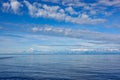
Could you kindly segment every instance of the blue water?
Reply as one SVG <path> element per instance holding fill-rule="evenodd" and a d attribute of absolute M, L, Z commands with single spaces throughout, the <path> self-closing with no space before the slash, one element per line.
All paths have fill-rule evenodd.
<path fill-rule="evenodd" d="M 120 80 L 120 55 L 0 55 L 0 80 Z"/>

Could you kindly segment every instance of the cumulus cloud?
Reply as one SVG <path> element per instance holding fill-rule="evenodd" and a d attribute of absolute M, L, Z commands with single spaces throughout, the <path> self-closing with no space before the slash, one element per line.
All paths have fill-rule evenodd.
<path fill-rule="evenodd" d="M 98 17 L 95 17 L 100 14 L 101 15 L 102 13 L 103 17 L 107 15 L 108 16 L 112 15 L 112 14 L 116 11 L 112 9 L 118 9 L 116 10 L 120 9 L 120 5 L 119 7 L 120 1 L 118 0 L 111 0 L 113 1 L 107 0 L 100 0 L 96 1 L 93 3 L 86 3 L 85 1 L 73 0 L 51 0 L 53 1 L 46 0 L 41 0 L 45 2 L 47 2 L 45 1 L 52 3 L 56 3 L 56 5 L 52 5 L 45 3 L 34 2 L 30 2 L 26 0 L 19 2 L 21 1 L 13 0 L 9 0 L 11 1 L 5 2 L 2 4 L 3 8 L 3 11 L 6 12 L 12 11 L 16 14 L 18 14 L 20 11 L 21 7 L 26 7 L 28 8 L 28 12 L 30 16 L 38 18 L 42 17 L 47 18 L 56 19 L 54 20 L 69 22 L 77 24 L 94 24 L 103 23 L 107 20 L 106 19 Z M 111 11 L 108 11 L 109 6 L 112 6 L 116 8 L 112 8 Z M 76 8 L 79 9 L 81 10 L 76 10 Z"/>
<path fill-rule="evenodd" d="M 16 0 L 11 0 L 10 2 L 11 8 L 14 12 L 15 13 L 17 14 L 19 11 L 20 7 L 22 7 L 22 4 Z"/>
<path fill-rule="evenodd" d="M 49 6 L 45 4 L 40 7 L 38 7 L 35 5 L 33 4 L 35 3 L 32 4 L 27 1 L 24 1 L 27 7 L 28 7 L 29 13 L 31 16 L 35 17 L 39 17 L 50 18 L 62 21 L 75 23 L 78 24 L 94 24 L 101 23 L 105 22 L 105 19 L 98 19 L 100 18 L 97 19 L 91 18 L 86 14 L 79 14 L 72 9 L 74 8 L 70 7 L 66 8 L 65 10 L 61 8 L 58 6 Z M 75 17 L 71 16 L 66 13 L 65 12 L 65 11 L 69 12 L 71 14 L 77 14 L 77 17 Z M 38 2 L 37 4 L 39 4 Z"/>
<path fill-rule="evenodd" d="M 37 9 L 35 5 L 33 4 L 34 5 L 30 4 L 27 0 L 24 0 L 24 2 L 27 7 L 29 11 L 29 13 L 31 16 L 35 16 L 34 15 L 37 11 Z"/>
<path fill-rule="evenodd" d="M 120 10 L 120 0 L 100 0 L 89 2 L 87 2 L 83 0 L 82 1 L 78 0 L 60 0 L 62 1 L 58 0 L 52 0 L 54 1 L 47 0 L 43 0 L 43 1 L 47 2 L 45 1 L 55 3 L 60 5 L 69 7 L 80 8 L 80 12 L 86 12 L 87 10 L 87 13 L 97 15 L 95 14 L 99 14 L 108 15 L 105 13 L 109 13 L 111 12 L 107 11 L 107 8 L 113 6 L 112 7 L 114 8 L 110 10 L 113 12 L 115 10 L 113 9 Z M 103 9 L 105 9 L 106 7 L 106 10 Z"/>
<path fill-rule="evenodd" d="M 79 24 L 92 24 L 103 23 L 107 20 L 103 19 L 98 18 L 98 19 L 91 18 L 86 14 L 82 14 L 77 17 L 73 18 L 69 16 L 65 18 L 66 21 Z"/>
<path fill-rule="evenodd" d="M 12 11 L 16 14 L 19 14 L 20 8 L 21 7 L 23 6 L 19 1 L 15 0 L 11 0 L 8 2 L 6 2 L 2 4 L 3 8 L 4 13 L 5 12 Z"/>
<path fill-rule="evenodd" d="M 28 12 L 30 16 L 38 18 L 41 17 L 55 19 L 55 20 L 69 22 L 77 24 L 92 24 L 103 23 L 107 20 L 99 18 L 93 18 L 88 14 L 83 13 L 79 12 L 76 12 L 73 7 L 69 6 L 65 8 L 60 7 L 62 6 L 54 5 L 49 5 L 36 2 L 30 3 L 30 2 L 26 0 L 22 1 L 24 2 L 22 3 L 16 0 L 11 0 L 2 4 L 3 8 L 3 12 L 10 12 L 8 11 L 12 12 L 13 10 L 13 13 L 17 14 L 21 13 L 20 12 L 21 7 L 25 7 L 25 5 L 28 9 Z M 94 14 L 92 13 L 96 13 L 92 11 L 91 13 Z"/>
<path fill-rule="evenodd" d="M 72 7 L 67 7 L 65 10 L 71 14 L 79 14 L 75 11 L 74 10 Z"/>
<path fill-rule="evenodd" d="M 86 1 L 74 0 L 51 0 L 53 1 L 47 0 L 43 0 L 41 1 L 48 2 L 56 3 L 66 6 L 79 7 L 84 7 L 90 5 L 95 5 L 93 6 L 97 5 L 101 5 L 100 4 L 107 6 L 119 6 L 120 8 L 120 0 L 98 0 L 94 2 L 92 2 L 86 3 Z"/>

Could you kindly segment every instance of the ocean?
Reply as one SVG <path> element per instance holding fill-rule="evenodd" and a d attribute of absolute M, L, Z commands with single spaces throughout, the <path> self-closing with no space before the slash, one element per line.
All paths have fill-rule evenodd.
<path fill-rule="evenodd" d="M 120 80 L 120 55 L 0 55 L 0 80 Z"/>

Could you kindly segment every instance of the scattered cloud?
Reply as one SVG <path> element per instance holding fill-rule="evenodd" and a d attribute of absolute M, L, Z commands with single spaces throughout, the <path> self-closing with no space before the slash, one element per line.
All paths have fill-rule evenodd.
<path fill-rule="evenodd" d="M 79 14 L 75 11 L 74 10 L 72 7 L 68 7 L 64 10 L 66 11 L 72 15 L 73 14 Z"/>
<path fill-rule="evenodd" d="M 120 7 L 120 0 L 99 0 L 98 3 L 106 6 L 111 6 Z"/>
<path fill-rule="evenodd" d="M 11 8 L 16 15 L 19 11 L 21 6 L 22 8 L 23 5 L 21 3 L 16 0 L 11 0 L 10 2 Z"/>
<path fill-rule="evenodd" d="M 31 5 L 27 0 L 24 0 L 24 2 L 27 7 L 29 11 L 29 13 L 32 17 L 37 11 L 37 7 L 36 9 L 35 4 Z M 34 5 L 34 6 L 33 7 L 33 5 Z"/>
<path fill-rule="evenodd" d="M 24 1 L 27 7 L 28 7 L 29 13 L 31 16 L 35 17 L 39 17 L 50 18 L 55 19 L 61 21 L 70 22 L 78 24 L 92 24 L 103 23 L 107 20 L 103 19 L 99 19 L 101 18 L 95 19 L 97 18 L 91 18 L 89 15 L 85 14 L 79 14 L 72 9 L 74 8 L 70 7 L 66 8 L 67 13 L 68 12 L 71 14 L 77 14 L 77 17 L 75 17 L 71 16 L 66 13 L 65 14 L 65 10 L 63 9 L 58 6 L 49 6 L 45 4 L 39 7 L 38 8 L 35 4 L 34 6 L 34 3 L 32 4 L 27 1 Z M 37 5 L 40 5 L 40 3 L 37 3 Z"/>
<path fill-rule="evenodd" d="M 51 19 L 54 19 L 59 21 L 71 22 L 71 23 L 75 23 L 75 24 L 98 24 L 98 23 L 104 23 L 107 20 L 103 18 L 99 18 L 99 17 L 97 18 L 97 17 L 95 18 L 95 17 L 91 17 L 91 15 L 90 14 L 96 14 L 97 12 L 97 11 L 89 7 L 88 8 L 85 8 L 79 11 L 75 11 L 75 10 L 73 6 L 67 6 L 65 8 L 61 6 L 58 5 L 48 5 L 48 4 L 43 4 L 43 3 L 33 2 L 33 3 L 31 3 L 29 1 L 25 0 L 23 2 L 20 2 L 16 0 L 10 0 L 11 1 L 5 2 L 2 4 L 3 5 L 3 12 L 9 12 L 9 11 L 13 11 L 15 14 L 19 14 L 20 13 L 20 9 L 21 9 L 21 13 L 22 13 L 22 10 L 21 7 L 25 7 L 26 6 L 28 8 L 28 12 L 30 16 L 34 17 L 39 18 L 39 17 L 44 17 L 44 18 L 51 18 Z M 87 5 L 80 2 L 79 3 L 75 3 L 75 5 L 77 4 L 78 5 L 79 4 L 79 6 L 84 6 L 84 7 L 87 6 Z M 87 13 L 84 13 L 85 11 L 84 9 L 87 9 L 90 8 L 89 10 L 90 10 L 90 14 Z M 65 4 L 70 1 L 63 1 L 63 3 L 62 4 Z M 78 2 L 78 1 L 77 1 Z M 74 3 L 73 3 L 74 4 Z"/>
<path fill-rule="evenodd" d="M 115 7 L 116 10 L 120 10 L 120 0 L 99 0 L 89 1 L 81 0 L 83 1 L 77 0 L 55 0 L 51 1 L 47 0 L 42 0 L 45 2 L 50 2 L 58 4 L 63 6 L 68 7 L 80 8 L 80 11 L 86 12 L 86 11 L 90 13 L 92 12 L 90 11 L 94 11 L 94 15 L 96 10 L 97 15 L 98 14 L 104 14 L 105 16 L 104 12 L 107 13 L 111 13 L 107 11 L 107 8 L 112 7 L 114 8 L 110 10 L 112 11 L 111 12 L 115 11 L 113 10 Z"/>
<path fill-rule="evenodd" d="M 11 0 L 2 4 L 3 8 L 3 12 L 13 11 L 15 14 L 19 14 L 20 10 L 20 7 L 24 6 L 23 5 L 23 4 L 16 0 Z"/>

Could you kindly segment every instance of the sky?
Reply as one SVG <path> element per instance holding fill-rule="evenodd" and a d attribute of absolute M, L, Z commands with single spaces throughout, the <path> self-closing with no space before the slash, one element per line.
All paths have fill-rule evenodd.
<path fill-rule="evenodd" d="M 120 0 L 0 0 L 0 53 L 17 53 L 24 52 L 45 51 L 93 51 L 91 50 L 98 51 L 120 51 Z"/>

